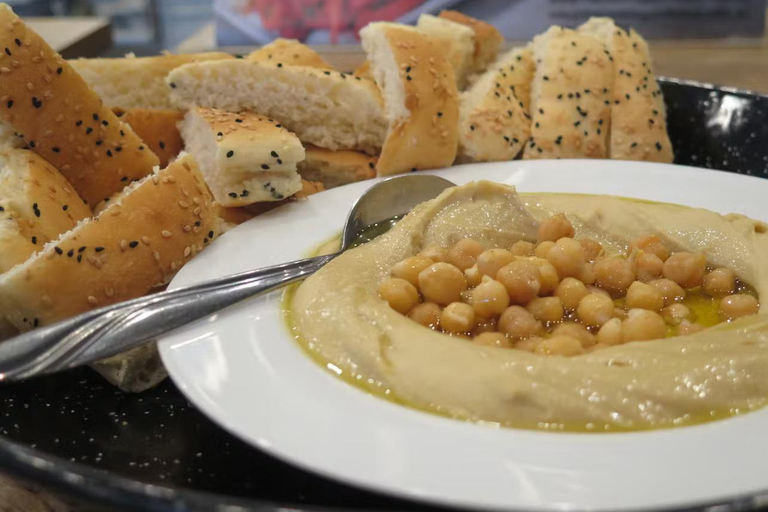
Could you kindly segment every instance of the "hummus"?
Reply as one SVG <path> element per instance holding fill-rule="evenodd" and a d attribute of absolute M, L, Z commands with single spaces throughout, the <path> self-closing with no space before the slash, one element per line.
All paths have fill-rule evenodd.
<path fill-rule="evenodd" d="M 629 343 L 573 357 L 545 357 L 519 350 L 480 346 L 424 327 L 391 309 L 377 294 L 377 285 L 386 278 L 394 264 L 432 244 L 446 246 L 462 238 L 473 238 L 487 248 L 509 246 L 517 240 L 535 240 L 538 223 L 556 213 L 565 212 L 579 236 L 591 238 L 616 251 L 625 251 L 630 240 L 644 234 L 656 234 L 672 251 L 703 251 L 711 265 L 730 268 L 738 278 L 754 287 L 760 297 L 768 297 L 768 237 L 765 224 L 737 215 L 722 216 L 707 210 L 605 196 L 558 194 L 517 194 L 513 187 L 482 181 L 447 190 L 437 198 L 418 206 L 388 233 L 335 259 L 299 287 L 291 303 L 296 330 L 315 356 L 341 370 L 342 374 L 386 390 L 406 404 L 462 419 L 496 422 L 505 426 L 578 430 L 606 430 L 659 428 L 700 422 L 762 407 L 768 399 L 768 320 L 764 308 L 756 315 L 725 323 L 689 336 Z"/>

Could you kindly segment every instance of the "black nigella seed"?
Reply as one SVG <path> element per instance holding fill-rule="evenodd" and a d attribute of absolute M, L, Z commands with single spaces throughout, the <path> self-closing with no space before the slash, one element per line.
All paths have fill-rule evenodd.
<path fill-rule="evenodd" d="M 214 232 L 211 230 L 210 232 L 209 230 L 208 237 L 211 239 L 215 238 L 214 237 Z"/>
<path fill-rule="evenodd" d="M 98 140 L 95 142 L 96 146 L 99 146 L 103 144 L 103 141 L 102 140 Z"/>
<path fill-rule="evenodd" d="M 575 123 L 574 121 L 574 126 L 577 127 L 581 124 L 581 121 L 576 121 Z"/>
<path fill-rule="evenodd" d="M 538 110 L 540 114 L 544 114 L 544 110 L 540 108 Z"/>
<path fill-rule="evenodd" d="M 229 151 L 228 151 L 226 155 L 228 157 L 226 158 L 230 158 L 234 155 L 234 151 L 232 150 L 231 150 Z"/>
<path fill-rule="evenodd" d="M 57 247 L 54 248 L 54 249 L 56 253 L 60 255 L 63 254 L 63 250 L 61 248 Z"/>
<path fill-rule="evenodd" d="M 562 141 L 562 135 L 559 135 L 555 140 L 555 144 L 556 144 L 560 145 Z"/>
<path fill-rule="evenodd" d="M 243 121 L 243 119 L 236 119 L 235 122 L 238 123 L 242 123 Z"/>
<path fill-rule="evenodd" d="M 280 166 L 282 163 L 283 163 L 281 159 L 279 158 L 278 157 L 277 162 Z"/>
<path fill-rule="evenodd" d="M 244 189 L 241 194 L 241 197 L 247 197 L 249 195 L 249 191 L 245 189 Z"/>
<path fill-rule="evenodd" d="M 230 192 L 228 195 L 232 198 L 237 198 L 237 194 L 234 192 Z"/>
<path fill-rule="evenodd" d="M 5 52 L 8 56 L 12 56 L 12 53 L 8 47 L 5 48 Z"/>
<path fill-rule="evenodd" d="M 201 226 L 201 222 L 202 221 L 198 220 L 196 221 L 195 221 L 194 225 L 198 227 Z"/>
<path fill-rule="evenodd" d="M 22 44 L 20 40 L 21 39 L 15 38 L 14 43 L 15 41 L 15 44 L 19 47 L 21 47 Z"/>
<path fill-rule="evenodd" d="M 409 82 L 410 81 L 412 80 L 412 77 L 409 75 L 407 75 L 406 78 Z"/>
<path fill-rule="evenodd" d="M 134 240 L 129 243 L 129 247 L 134 248 L 138 246 L 139 244 L 139 242 Z"/>
<path fill-rule="evenodd" d="M 272 157 L 277 158 L 279 157 L 278 153 L 276 151 L 272 150 L 270 154 L 271 154 Z"/>
<path fill-rule="evenodd" d="M 34 108 L 39 109 L 42 105 L 42 101 L 35 97 L 32 97 L 32 104 Z"/>
<path fill-rule="evenodd" d="M 101 252 L 105 250 L 105 248 L 101 246 L 98 246 L 94 248 L 95 252 Z"/>
<path fill-rule="evenodd" d="M 168 85 L 173 89 L 175 89 L 177 87 L 175 83 L 172 82 Z"/>
<path fill-rule="evenodd" d="M 277 66 L 278 68 L 282 68 L 283 67 L 282 63 L 278 63 Z"/>
<path fill-rule="evenodd" d="M 57 74 L 61 75 L 63 73 L 63 69 L 64 68 L 60 67 L 58 68 L 57 69 Z"/>
<path fill-rule="evenodd" d="M 628 101 L 630 98 L 630 94 L 625 94 L 625 97 Z"/>
<path fill-rule="evenodd" d="M 82 120 L 78 120 L 75 124 L 79 127 L 80 126 L 84 123 L 83 122 Z"/>
<path fill-rule="evenodd" d="M 31 239 L 31 240 L 33 244 L 37 244 L 37 237 L 35 236 L 34 235 Z"/>
<path fill-rule="evenodd" d="M 558 94 L 557 99 L 561 99 L 563 98 L 563 94 Z"/>
<path fill-rule="evenodd" d="M 88 127 L 86 131 L 87 136 L 88 135 L 92 133 L 93 131 L 94 130 L 90 127 Z"/>
<path fill-rule="evenodd" d="M 546 75 L 544 75 L 543 78 L 544 81 L 549 81 L 549 77 Z"/>
<path fill-rule="evenodd" d="M 264 170 L 269 170 L 269 166 L 266 164 L 262 164 L 261 167 Z"/>
<path fill-rule="evenodd" d="M 120 152 L 122 151 L 122 147 L 121 146 L 117 146 L 115 149 L 116 152 Z"/>
<path fill-rule="evenodd" d="M 369 162 L 368 165 L 370 169 L 374 169 L 375 167 L 374 163 L 373 162 Z"/>
<path fill-rule="evenodd" d="M 113 155 L 112 151 L 108 149 L 106 153 L 108 157 L 112 157 Z"/>
<path fill-rule="evenodd" d="M 535 123 L 535 128 L 539 128 L 540 127 L 540 123 L 538 122 Z"/>
<path fill-rule="evenodd" d="M 95 112 L 92 116 L 94 121 L 99 121 L 100 119 L 98 114 L 96 113 Z"/>
<path fill-rule="evenodd" d="M 470 130 L 473 131 L 475 130 L 475 126 L 474 125 L 470 125 Z"/>
<path fill-rule="evenodd" d="M 661 143 L 656 141 L 655 146 L 658 151 L 661 151 L 662 147 Z"/>
<path fill-rule="evenodd" d="M 503 136 L 503 137 L 506 142 L 510 142 L 510 138 L 507 136 Z"/>
<path fill-rule="evenodd" d="M 330 71 L 324 71 L 324 74 L 330 76 L 331 72 L 330 74 Z"/>
<path fill-rule="evenodd" d="M 437 117 L 442 117 L 443 115 L 443 113 L 439 111 L 437 113 Z"/>
<path fill-rule="evenodd" d="M 39 325 L 39 320 L 38 318 L 34 318 L 33 322 L 33 326 L 36 327 L 40 326 Z"/>
<path fill-rule="evenodd" d="M 74 249 L 70 249 L 67 253 L 68 258 L 69 257 L 72 257 L 74 254 Z"/>
<path fill-rule="evenodd" d="M 52 147 L 52 151 L 56 153 L 59 153 L 60 152 L 60 148 L 56 147 Z"/>
<path fill-rule="evenodd" d="M 123 130 L 119 130 L 121 131 L 119 132 L 121 137 L 124 137 L 125 135 L 125 134 Z"/>
<path fill-rule="evenodd" d="M 77 261 L 79 264 L 82 260 L 82 255 L 79 254 L 77 257 Z"/>
<path fill-rule="evenodd" d="M 103 120 L 102 123 L 104 126 L 108 126 L 109 124 L 110 123 L 106 120 Z"/>
<path fill-rule="evenodd" d="M 635 142 L 634 141 L 631 145 L 632 148 L 636 147 L 639 144 Z"/>
<path fill-rule="evenodd" d="M 279 128 L 283 127 L 282 126 L 281 124 L 276 124 L 275 126 Z"/>
<path fill-rule="evenodd" d="M 408 73 L 411 71 L 411 68 L 412 70 L 411 66 L 407 66 L 405 70 L 407 74 Z"/>
<path fill-rule="evenodd" d="M 68 205 L 63 205 L 62 209 L 63 211 L 67 211 L 68 209 Z"/>
<path fill-rule="evenodd" d="M 165 145 L 164 141 L 159 141 L 159 145 L 160 149 L 164 150 L 165 149 Z"/>
<path fill-rule="evenodd" d="M 573 98 L 573 93 L 568 93 L 568 98 L 571 99 Z"/>
<path fill-rule="evenodd" d="M 128 181 L 128 177 L 127 176 L 123 176 L 125 177 L 122 177 L 120 181 L 123 182 L 124 182 Z"/>
<path fill-rule="evenodd" d="M 13 107 L 14 101 L 12 100 L 8 100 L 7 104 L 7 108 L 9 109 Z"/>
<path fill-rule="evenodd" d="M 413 167 L 410 172 L 416 172 L 417 170 L 417 168 Z"/>
<path fill-rule="evenodd" d="M 34 141 L 33 140 L 29 142 L 29 146 L 32 148 L 35 148 L 35 144 L 36 145 Z"/>
<path fill-rule="evenodd" d="M 81 253 L 85 251 L 86 250 L 86 246 L 80 246 L 82 247 L 78 248 L 78 253 Z"/>

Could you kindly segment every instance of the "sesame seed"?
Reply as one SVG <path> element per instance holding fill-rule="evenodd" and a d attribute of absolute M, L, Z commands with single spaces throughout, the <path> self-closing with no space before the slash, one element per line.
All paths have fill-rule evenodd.
<path fill-rule="evenodd" d="M 161 234 L 164 238 L 168 238 L 172 237 L 172 233 L 170 231 L 164 230 L 161 233 Z"/>
<path fill-rule="evenodd" d="M 88 300 L 89 303 L 94 304 L 94 305 L 98 303 L 98 301 L 96 297 L 92 296 L 88 296 L 87 300 Z"/>
<path fill-rule="evenodd" d="M 184 257 L 189 257 L 189 256 L 191 252 L 191 249 L 188 245 L 184 250 Z"/>
<path fill-rule="evenodd" d="M 160 259 L 160 254 L 156 251 L 154 251 L 153 254 L 154 259 L 157 261 L 161 260 Z"/>
<path fill-rule="evenodd" d="M 119 245 L 122 250 L 124 250 L 127 248 L 128 244 L 127 240 L 124 239 L 120 241 Z"/>
<path fill-rule="evenodd" d="M 108 297 L 112 297 L 114 295 L 114 291 L 111 287 L 107 287 L 104 291 L 105 291 L 105 295 Z"/>

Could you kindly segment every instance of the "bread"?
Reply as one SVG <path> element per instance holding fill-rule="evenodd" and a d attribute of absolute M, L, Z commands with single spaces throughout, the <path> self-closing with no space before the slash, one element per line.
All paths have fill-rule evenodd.
<path fill-rule="evenodd" d="M 168 376 L 158 352 L 156 343 L 152 342 L 127 351 L 109 358 L 94 363 L 90 366 L 99 373 L 108 381 L 124 391 L 138 393 L 154 387 Z"/>
<path fill-rule="evenodd" d="M 81 221 L 75 228 L 61 235 L 28 260 L 0 276 L 0 306 L 10 321 L 20 330 L 53 323 L 90 310 L 145 295 L 156 286 L 168 282 L 180 267 L 219 234 L 219 222 L 212 205 L 212 199 L 192 157 L 187 156 L 129 186 L 123 195 L 97 217 Z"/>
<path fill-rule="evenodd" d="M 323 59 L 322 57 L 309 47 L 294 39 L 288 39 L 278 38 L 270 43 L 254 51 L 245 57 L 247 60 L 251 60 L 276 64 L 280 62 L 286 65 L 293 65 L 310 67 L 323 70 L 334 70 L 333 66 Z"/>
<path fill-rule="evenodd" d="M 12 126 L 8 123 L 0 119 L 0 151 L 5 151 L 24 146 L 24 142 L 15 132 Z"/>
<path fill-rule="evenodd" d="M 7 28 L 0 33 L 0 46 L 7 49 L 0 62 L 0 119 L 11 125 L 22 137 L 26 145 L 52 164 L 66 177 L 80 197 L 92 205 L 119 190 L 125 185 L 125 181 L 146 176 L 158 163 L 158 159 L 133 132 L 130 127 L 121 122 L 102 102 L 79 75 L 35 33 L 24 25 L 6 4 L 0 4 L 0 25 Z"/>
<path fill-rule="evenodd" d="M 552 26 L 547 32 L 533 39 L 533 52 L 537 67 L 531 87 L 531 136 L 523 154 L 525 159 L 546 158 L 607 158 L 611 108 L 609 99 L 613 81 L 612 69 L 604 45 L 592 37 L 572 30 Z"/>
<path fill-rule="evenodd" d="M 377 159 L 359 152 L 351 151 L 333 151 L 309 145 L 305 147 L 305 159 L 297 163 L 297 169 L 302 178 L 311 182 L 321 182 L 325 189 L 329 189 L 355 182 L 373 178 L 376 174 L 375 169 Z"/>
<path fill-rule="evenodd" d="M 428 14 L 420 14 L 416 27 L 434 40 L 442 49 L 453 68 L 458 89 L 463 89 L 468 74 L 472 68 L 475 45 L 475 37 L 474 32 L 471 28 L 448 19 L 436 17 Z"/>
<path fill-rule="evenodd" d="M 662 93 L 653 74 L 650 54 L 646 43 L 641 36 L 632 30 L 628 33 L 615 25 L 611 18 L 592 18 L 580 27 L 579 31 L 592 36 L 604 43 L 612 59 L 614 85 L 610 93 L 611 106 L 610 157 L 614 159 L 673 162 L 673 151 L 666 127 L 666 111 Z"/>
<path fill-rule="evenodd" d="M 296 170 L 297 162 L 304 159 L 304 149 L 297 137 L 277 123 L 250 112 L 232 113 L 210 108 L 195 107 L 188 111 L 180 127 L 187 151 L 195 157 L 216 201 L 224 207 L 244 206 L 256 202 L 281 200 L 301 190 L 301 179 Z"/>
<path fill-rule="evenodd" d="M 443 54 L 433 43 L 430 38 L 415 28 L 390 23 L 378 22 L 367 25 L 360 33 L 363 47 L 371 64 L 374 76 L 384 95 L 389 126 L 387 138 L 377 164 L 378 176 L 395 174 L 414 170 L 447 167 L 453 163 L 457 150 L 458 94 L 452 68 Z"/>
<path fill-rule="evenodd" d="M 440 13 L 439 18 L 446 19 L 471 28 L 474 32 L 474 51 L 472 65 L 469 72 L 476 73 L 483 72 L 495 58 L 503 41 L 503 37 L 494 26 L 456 11 L 447 10 Z"/>
<path fill-rule="evenodd" d="M 148 148 L 158 156 L 160 168 L 164 168 L 181 153 L 184 147 L 184 143 L 176 124 L 184 118 L 183 112 L 171 110 L 159 110 L 136 108 L 124 111 L 117 109 L 116 113 L 125 124 L 126 122 L 144 142 Z"/>
<path fill-rule="evenodd" d="M 78 196 L 66 179 L 50 164 L 33 152 L 21 149 L 16 149 L 0 154 L 0 248 L 0 273 L 6 272 L 14 266 L 23 262 L 35 252 L 43 248 L 49 241 L 54 240 L 62 233 L 70 230 L 81 220 L 91 216 L 91 210 Z"/>
<path fill-rule="evenodd" d="M 365 60 L 355 68 L 353 72 L 354 76 L 366 79 L 373 81 L 374 80 L 369 61 Z"/>
<path fill-rule="evenodd" d="M 188 63 L 214 60 L 235 59 L 232 55 L 220 52 L 205 53 L 174 55 L 168 54 L 151 57 L 137 57 L 130 55 L 123 58 L 109 58 L 75 59 L 68 62 L 98 94 L 109 108 L 118 108 L 123 110 L 136 109 L 175 110 L 170 100 L 165 78 L 172 69 Z"/>
<path fill-rule="evenodd" d="M 459 161 L 478 161 L 482 162 L 511 160 L 521 152 L 530 135 L 530 117 L 527 109 L 529 98 L 528 85 L 533 75 L 533 65 L 531 52 L 523 47 L 511 51 L 493 65 L 468 90 L 461 94 L 460 103 L 459 132 Z M 517 94 L 526 97 L 525 101 L 518 99 Z"/>
<path fill-rule="evenodd" d="M 356 149 L 375 154 L 382 148 L 387 128 L 381 95 L 374 82 L 347 74 L 297 66 L 288 66 L 279 62 L 275 64 L 240 59 L 233 60 L 188 64 L 172 71 L 167 78 L 173 100 L 180 108 L 189 108 L 195 105 L 233 111 L 251 110 L 278 121 L 305 142 L 330 149 Z"/>

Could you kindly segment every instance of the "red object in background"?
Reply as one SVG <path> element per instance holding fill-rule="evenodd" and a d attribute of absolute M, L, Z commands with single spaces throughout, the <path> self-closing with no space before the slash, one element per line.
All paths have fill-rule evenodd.
<path fill-rule="evenodd" d="M 330 42 L 334 45 L 338 40 L 338 32 L 349 31 L 357 35 L 358 30 L 372 21 L 394 20 L 422 4 L 422 0 L 286 0 L 277 2 L 273 0 L 250 0 L 245 10 L 258 12 L 265 29 L 278 32 L 281 36 L 304 40 L 312 30 L 325 29 L 330 31 Z"/>

